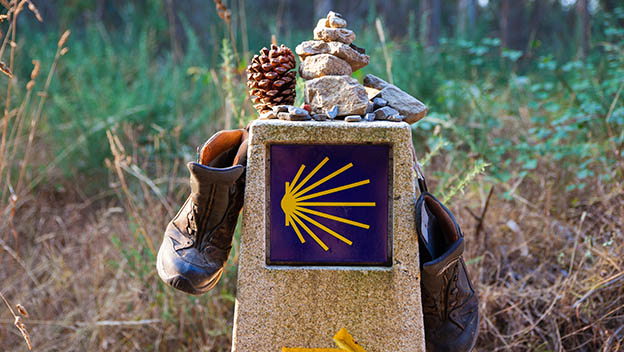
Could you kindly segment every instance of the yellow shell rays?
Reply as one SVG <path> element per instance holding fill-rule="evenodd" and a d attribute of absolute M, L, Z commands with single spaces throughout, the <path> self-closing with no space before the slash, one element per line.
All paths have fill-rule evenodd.
<path fill-rule="evenodd" d="M 324 183 L 346 171 L 353 166 L 352 162 L 344 166 L 303 189 L 301 189 L 330 159 L 326 156 L 300 183 L 299 180 L 305 168 L 305 165 L 301 165 L 297 173 L 291 182 L 285 182 L 285 193 L 281 201 L 281 207 L 285 215 L 285 227 L 291 225 L 301 243 L 305 243 L 305 239 L 300 231 L 300 227 L 320 246 L 327 252 L 329 248 L 304 222 L 311 224 L 343 242 L 352 246 L 352 241 L 342 235 L 304 214 L 305 213 L 368 230 L 370 226 L 366 224 L 307 208 L 311 206 L 320 207 L 326 206 L 359 207 L 372 207 L 376 206 L 376 202 L 303 202 L 306 200 L 317 198 L 322 196 L 365 185 L 371 183 L 370 179 L 360 181 L 329 189 L 310 194 L 306 194 Z"/>

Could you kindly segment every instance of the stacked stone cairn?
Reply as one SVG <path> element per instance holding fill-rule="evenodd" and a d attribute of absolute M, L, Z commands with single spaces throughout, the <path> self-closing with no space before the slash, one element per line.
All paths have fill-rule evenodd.
<path fill-rule="evenodd" d="M 305 102 L 302 108 L 285 105 L 274 106 L 272 112 L 261 115 L 260 119 L 273 118 L 296 121 L 314 120 L 319 121 L 342 119 L 348 122 L 370 121 L 379 120 L 414 123 L 423 118 L 427 112 L 427 107 L 421 102 L 395 86 L 371 74 L 366 75 L 362 85 L 355 79 L 351 77 L 352 73 L 368 65 L 370 59 L 363 49 L 352 44 L 356 37 L 354 32 L 346 28 L 348 22 L 338 13 L 330 11 L 326 17 L 319 20 L 314 31 L 314 40 L 304 41 L 297 46 L 295 51 L 301 62 L 299 69 L 300 76 L 305 80 Z"/>

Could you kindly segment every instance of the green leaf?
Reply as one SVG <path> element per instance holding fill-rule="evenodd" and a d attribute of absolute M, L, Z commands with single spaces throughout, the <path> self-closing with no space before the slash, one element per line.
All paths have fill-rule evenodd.
<path fill-rule="evenodd" d="M 522 167 L 523 169 L 527 169 L 531 170 L 536 168 L 538 163 L 539 162 L 535 159 L 529 159 L 524 163 Z"/>
<path fill-rule="evenodd" d="M 521 51 L 512 50 L 504 49 L 502 53 L 502 57 L 507 58 L 513 62 L 516 62 L 523 54 L 523 52 Z"/>

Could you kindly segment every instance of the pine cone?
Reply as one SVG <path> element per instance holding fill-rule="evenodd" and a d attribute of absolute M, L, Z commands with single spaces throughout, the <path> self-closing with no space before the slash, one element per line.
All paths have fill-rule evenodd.
<path fill-rule="evenodd" d="M 252 60 L 251 64 L 247 67 L 247 83 L 254 106 L 260 114 L 270 111 L 274 105 L 293 105 L 295 100 L 296 71 L 289 71 L 295 68 L 296 64 L 294 55 L 290 49 L 282 44 L 279 48 L 276 44 L 272 44 L 270 50 L 265 47 L 260 51 L 260 55 L 255 55 Z"/>

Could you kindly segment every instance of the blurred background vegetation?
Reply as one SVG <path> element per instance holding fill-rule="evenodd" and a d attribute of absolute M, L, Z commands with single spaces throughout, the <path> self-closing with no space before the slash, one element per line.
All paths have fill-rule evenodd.
<path fill-rule="evenodd" d="M 12 304 L 20 302 L 32 313 L 25 320 L 36 350 L 229 350 L 236 279 L 237 247 L 234 251 L 226 274 L 215 291 L 201 297 L 188 297 L 168 289 L 157 278 L 153 261 L 164 227 L 188 192 L 185 162 L 194 159 L 195 147 L 219 129 L 245 126 L 257 116 L 246 94 L 244 69 L 251 56 L 274 39 L 294 49 L 299 42 L 311 39 L 315 22 L 330 10 L 341 12 L 357 35 L 356 44 L 367 49 L 372 64 L 353 74 L 358 80 L 370 72 L 392 82 L 429 105 L 429 116 L 412 127 L 414 143 L 437 194 L 448 200 L 467 234 L 469 268 L 477 283 L 483 316 L 478 350 L 615 351 L 624 347 L 624 190 L 624 4 L 617 0 L 400 0 L 389 1 L 295 0 L 222 1 L 228 11 L 219 13 L 214 2 L 202 0 L 56 0 L 0 0 L 2 43 L 0 59 L 4 65 L 0 94 L 4 108 L 0 154 L 0 266 L 0 290 Z M 7 309 L 0 317 L 0 348 L 26 349 Z M 72 32 L 63 44 L 58 41 L 68 28 Z"/>

